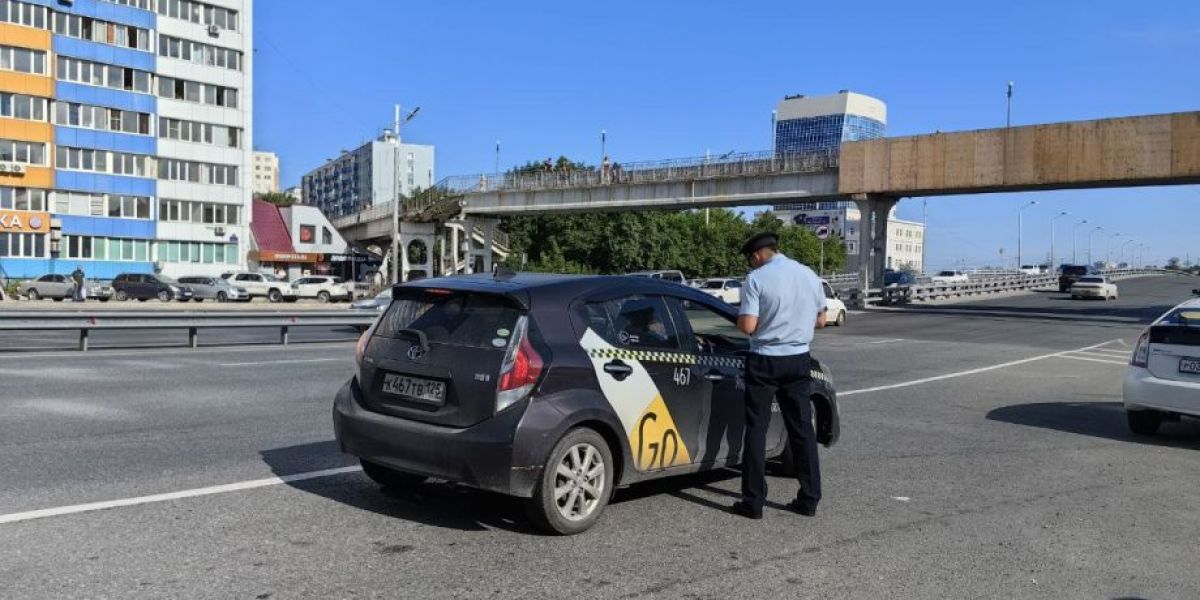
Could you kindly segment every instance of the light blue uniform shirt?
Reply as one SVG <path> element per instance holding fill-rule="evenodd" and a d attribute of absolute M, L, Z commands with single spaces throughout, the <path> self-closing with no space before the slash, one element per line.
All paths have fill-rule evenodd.
<path fill-rule="evenodd" d="M 769 356 L 788 356 L 806 353 L 813 338 L 817 316 L 826 309 L 827 303 L 821 280 L 811 269 L 778 252 L 768 262 L 751 272 L 741 293 L 740 315 L 758 316 L 757 328 L 751 339 L 751 352 Z"/>

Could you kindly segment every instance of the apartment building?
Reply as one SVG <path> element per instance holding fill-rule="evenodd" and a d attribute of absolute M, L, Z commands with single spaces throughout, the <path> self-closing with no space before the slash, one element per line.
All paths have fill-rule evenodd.
<path fill-rule="evenodd" d="M 246 266 L 252 183 L 251 125 L 252 99 L 251 0 L 0 0 L 0 277 L 24 278 L 52 272 L 66 273 L 81 265 L 89 277 L 109 278 L 120 272 L 161 272 L 168 275 L 209 274 Z"/>

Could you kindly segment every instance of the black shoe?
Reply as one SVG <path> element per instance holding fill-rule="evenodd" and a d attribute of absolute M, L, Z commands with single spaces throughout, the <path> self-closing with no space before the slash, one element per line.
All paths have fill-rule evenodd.
<path fill-rule="evenodd" d="M 762 519 L 762 513 L 761 509 L 756 510 L 748 504 L 742 501 L 738 501 L 731 506 L 730 511 L 734 514 L 757 520 Z"/>
<path fill-rule="evenodd" d="M 816 515 L 816 504 L 811 504 L 797 499 L 789 502 L 787 506 L 792 510 L 800 515 L 812 517 Z"/>

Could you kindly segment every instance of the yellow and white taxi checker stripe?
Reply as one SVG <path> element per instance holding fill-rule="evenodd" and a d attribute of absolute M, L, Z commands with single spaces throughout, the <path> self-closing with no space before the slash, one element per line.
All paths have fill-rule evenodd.
<path fill-rule="evenodd" d="M 739 368 L 743 368 L 743 359 L 736 357 L 709 355 L 700 355 L 674 352 L 645 350 L 623 349 L 609 346 L 605 348 L 589 348 L 588 353 L 592 358 L 629 360 L 635 361 L 687 365 Z"/>

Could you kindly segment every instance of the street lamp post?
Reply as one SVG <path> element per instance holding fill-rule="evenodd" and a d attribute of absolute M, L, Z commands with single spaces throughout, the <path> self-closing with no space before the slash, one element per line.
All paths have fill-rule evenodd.
<path fill-rule="evenodd" d="M 1088 239 L 1088 265 L 1089 267 L 1093 265 L 1092 242 L 1092 237 L 1096 232 L 1101 231 L 1103 227 L 1098 226 L 1089 232 Z"/>
<path fill-rule="evenodd" d="M 500 140 L 496 140 L 495 145 L 495 162 L 494 173 L 498 174 L 500 173 L 499 168 L 500 162 L 501 144 Z"/>
<path fill-rule="evenodd" d="M 1077 255 L 1077 231 L 1080 226 L 1088 223 L 1088 220 L 1084 219 L 1077 223 L 1074 227 L 1072 231 L 1072 264 L 1078 264 Z"/>
<path fill-rule="evenodd" d="M 420 110 L 419 106 L 415 108 L 405 117 L 401 119 L 401 105 L 395 104 L 395 123 L 394 121 L 395 142 L 393 166 L 394 171 L 392 213 L 393 230 L 390 260 L 392 283 L 401 283 L 401 278 L 400 239 L 399 231 L 400 227 L 400 202 L 401 198 L 400 187 L 400 161 L 401 127 L 413 119 Z"/>
<path fill-rule="evenodd" d="M 606 155 L 606 130 L 601 129 L 601 162 L 603 159 Z"/>
<path fill-rule="evenodd" d="M 1006 118 L 1006 128 L 1011 128 L 1011 107 L 1013 91 L 1013 81 L 1009 81 L 1007 87 L 1007 95 Z"/>
<path fill-rule="evenodd" d="M 1113 241 L 1114 240 L 1122 235 L 1121 233 L 1118 232 L 1111 234 L 1106 244 L 1106 269 L 1111 260 L 1111 249 Z"/>
<path fill-rule="evenodd" d="M 1029 207 L 1039 203 L 1035 200 L 1031 200 L 1020 208 L 1018 211 L 1018 241 L 1017 264 L 1017 270 L 1021 269 L 1023 257 L 1022 240 L 1023 236 L 1022 232 L 1023 226 L 1023 211 Z"/>
<path fill-rule="evenodd" d="M 1120 251 L 1118 255 L 1118 262 L 1120 263 L 1125 262 L 1124 257 L 1125 248 L 1130 244 L 1136 242 L 1136 240 L 1130 239 L 1124 242 L 1121 246 Z M 1130 261 L 1126 264 L 1132 263 L 1132 255 Z"/>
<path fill-rule="evenodd" d="M 1069 215 L 1068 211 L 1063 211 L 1051 219 L 1051 229 L 1050 262 L 1049 269 L 1052 273 L 1055 268 L 1056 259 L 1055 244 L 1055 222 L 1060 218 Z"/>

